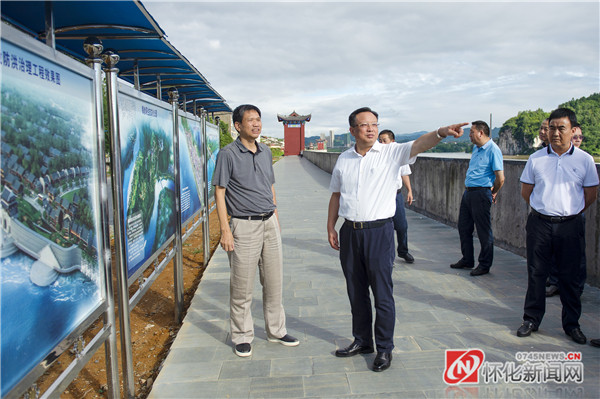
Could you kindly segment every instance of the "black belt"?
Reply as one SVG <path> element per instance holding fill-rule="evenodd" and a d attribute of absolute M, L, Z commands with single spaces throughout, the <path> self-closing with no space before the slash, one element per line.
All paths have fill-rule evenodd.
<path fill-rule="evenodd" d="M 274 211 L 272 211 L 270 212 L 265 214 L 252 216 L 232 216 L 232 218 L 247 220 L 259 220 L 263 221 L 267 220 L 273 215 Z"/>
<path fill-rule="evenodd" d="M 401 189 L 398 189 L 397 191 L 397 195 L 399 193 L 401 193 Z"/>
<path fill-rule="evenodd" d="M 391 217 L 386 219 L 382 219 L 373 221 L 357 222 L 349 220 L 346 219 L 344 224 L 356 230 L 373 228 L 380 227 L 391 221 Z"/>
<path fill-rule="evenodd" d="M 575 218 L 580 215 L 560 216 L 551 216 L 542 214 L 532 208 L 531 211 L 532 214 L 544 220 L 550 221 L 552 223 L 559 223 L 574 219 Z"/>
<path fill-rule="evenodd" d="M 489 190 L 492 188 L 490 187 L 466 187 L 466 190 L 469 191 L 474 191 L 485 190 Z"/>

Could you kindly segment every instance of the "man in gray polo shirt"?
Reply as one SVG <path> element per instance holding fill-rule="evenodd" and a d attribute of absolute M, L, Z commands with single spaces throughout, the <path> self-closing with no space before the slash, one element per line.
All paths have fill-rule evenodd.
<path fill-rule="evenodd" d="M 231 269 L 230 278 L 230 316 L 231 336 L 237 356 L 246 357 L 252 354 L 251 343 L 254 338 L 254 331 L 251 307 L 256 269 L 258 265 L 263 292 L 263 308 L 266 330 L 269 342 L 277 342 L 287 346 L 298 346 L 300 341 L 286 333 L 285 315 L 282 303 L 282 246 L 277 212 L 271 151 L 267 146 L 256 141 L 262 130 L 261 114 L 259 109 L 252 105 L 240 105 L 232 112 L 233 123 L 240 136 L 233 142 L 222 149 L 218 155 L 212 183 L 215 187 L 216 206 L 221 228 L 221 246 L 228 254 Z"/>

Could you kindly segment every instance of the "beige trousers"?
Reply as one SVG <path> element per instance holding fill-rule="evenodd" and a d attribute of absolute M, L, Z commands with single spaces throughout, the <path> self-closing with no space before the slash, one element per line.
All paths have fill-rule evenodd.
<path fill-rule="evenodd" d="M 256 270 L 258 266 L 260 279 L 263 290 L 263 308 L 266 331 L 269 337 L 280 338 L 287 334 L 285 323 L 285 315 L 282 303 L 282 248 L 281 237 L 277 217 L 274 215 L 265 221 L 246 220 L 231 218 L 230 225 L 234 240 L 234 251 L 228 252 L 231 270 L 230 277 L 230 314 L 231 336 L 233 344 L 252 343 L 254 336 L 254 326 L 251 312 L 251 308 Z"/>

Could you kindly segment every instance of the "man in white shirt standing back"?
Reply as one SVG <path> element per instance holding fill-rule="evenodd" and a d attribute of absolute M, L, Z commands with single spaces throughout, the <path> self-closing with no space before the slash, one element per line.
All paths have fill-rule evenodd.
<path fill-rule="evenodd" d="M 396 210 L 393 221 L 397 239 L 397 255 L 408 263 L 414 263 L 414 257 L 408 251 L 408 245 L 407 232 L 408 228 L 404 204 L 404 198 L 401 191 L 403 184 L 407 190 L 406 202 L 411 205 L 413 201 L 412 189 L 409 176 L 411 172 L 409 165 L 402 165 L 400 169 L 397 181 Z M 379 134 L 379 142 L 383 144 L 387 144 L 395 142 L 395 135 L 390 129 L 384 129 Z"/>
<path fill-rule="evenodd" d="M 355 137 L 356 145 L 340 155 L 333 170 L 330 186 L 332 193 L 329 203 L 327 225 L 328 239 L 332 248 L 340 251 L 340 259 L 346 282 L 352 315 L 352 333 L 355 341 L 349 346 L 334 352 L 338 358 L 373 352 L 373 321 L 369 288 L 372 290 L 376 308 L 375 339 L 377 354 L 373 363 L 373 371 L 380 372 L 390 367 L 392 359 L 395 306 L 393 296 L 392 270 L 395 256 L 392 218 L 395 211 L 396 183 L 399 170 L 402 165 L 413 163 L 417 155 L 436 145 L 448 135 L 458 137 L 462 135 L 464 123 L 443 127 L 423 135 L 413 142 L 384 144 L 378 143 L 378 114 L 365 106 L 352 112 L 349 117 L 350 133 Z M 346 219 L 340 230 L 339 240 L 335 225 L 340 216 Z"/>

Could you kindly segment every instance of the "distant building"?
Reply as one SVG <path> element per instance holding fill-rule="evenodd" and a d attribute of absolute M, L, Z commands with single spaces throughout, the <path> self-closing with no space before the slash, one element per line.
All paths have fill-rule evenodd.
<path fill-rule="evenodd" d="M 305 132 L 305 123 L 310 121 L 311 117 L 311 114 L 305 115 L 301 115 L 293 111 L 290 115 L 284 115 L 278 114 L 278 121 L 284 123 L 284 155 L 299 155 L 304 150 Z"/>
<path fill-rule="evenodd" d="M 11 217 L 15 217 L 18 212 L 17 202 L 17 198 L 13 192 L 9 188 L 5 187 L 4 188 L 1 195 L 1 201 L 2 207 L 7 213 Z"/>
<path fill-rule="evenodd" d="M 325 139 L 321 139 L 317 140 L 317 151 L 327 151 L 327 140 Z"/>

